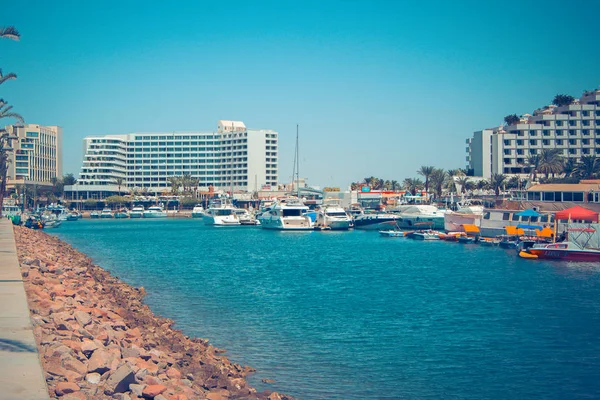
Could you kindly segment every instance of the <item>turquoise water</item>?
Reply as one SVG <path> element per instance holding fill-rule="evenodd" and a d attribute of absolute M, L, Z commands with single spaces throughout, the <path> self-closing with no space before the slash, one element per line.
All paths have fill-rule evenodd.
<path fill-rule="evenodd" d="M 197 220 L 84 220 L 64 223 L 57 230 L 48 230 L 93 258 L 95 262 L 133 286 L 144 286 L 148 292 L 147 302 L 157 314 L 174 319 L 177 327 L 190 335 L 207 338 L 217 347 L 226 348 L 228 358 L 259 370 L 249 381 L 260 390 L 268 388 L 306 399 L 552 399 L 600 398 L 600 265 L 554 263 L 519 259 L 514 251 L 444 242 L 425 242 L 380 237 L 376 232 L 275 232 L 252 227 L 207 227 Z M 277 380 L 271 385 L 261 383 L 264 378 Z"/>

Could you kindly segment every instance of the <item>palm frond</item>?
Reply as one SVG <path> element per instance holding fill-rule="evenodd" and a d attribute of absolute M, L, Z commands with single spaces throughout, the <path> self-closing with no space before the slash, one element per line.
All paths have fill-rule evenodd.
<path fill-rule="evenodd" d="M 6 38 L 11 39 L 17 41 L 19 40 L 21 35 L 20 34 L 15 27 L 11 26 L 6 26 L 8 27 L 0 27 L 0 38 Z"/>
<path fill-rule="evenodd" d="M 4 113 L 0 112 L 0 119 L 7 118 L 13 118 L 17 120 L 18 122 L 23 123 L 24 123 L 24 119 L 20 114 L 12 112 L 8 113 Z"/>
<path fill-rule="evenodd" d="M 5 75 L 3 75 L 1 69 L 0 72 L 0 84 L 4 83 L 4 82 L 9 80 L 16 79 L 17 77 L 17 75 L 13 73 L 9 73 Z"/>

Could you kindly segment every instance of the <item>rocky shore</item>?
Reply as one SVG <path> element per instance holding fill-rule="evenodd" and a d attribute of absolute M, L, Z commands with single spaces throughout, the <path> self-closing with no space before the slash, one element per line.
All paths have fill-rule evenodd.
<path fill-rule="evenodd" d="M 234 399 L 284 400 L 293 398 L 274 392 L 258 392 L 247 384 L 245 377 L 254 370 L 231 362 L 204 339 L 190 338 L 172 327 L 174 321 L 155 316 L 143 301 L 145 289 L 131 287 L 92 263 L 90 259 L 67 244 L 42 232 L 15 226 L 15 237 L 36 340 L 50 396 L 66 400 L 83 399 L 153 399 L 157 400 Z"/>

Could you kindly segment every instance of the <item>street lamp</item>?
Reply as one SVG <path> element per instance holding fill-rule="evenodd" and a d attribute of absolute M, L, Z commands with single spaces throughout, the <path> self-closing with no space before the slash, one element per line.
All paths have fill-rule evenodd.
<path fill-rule="evenodd" d="M 4 129 L 0 129 L 0 176 L 2 180 L 0 187 L 0 219 L 2 216 L 2 211 L 4 196 L 6 189 L 6 185 L 8 165 L 8 153 L 14 150 L 11 146 L 13 140 L 18 139 L 18 137 L 10 134 Z"/>

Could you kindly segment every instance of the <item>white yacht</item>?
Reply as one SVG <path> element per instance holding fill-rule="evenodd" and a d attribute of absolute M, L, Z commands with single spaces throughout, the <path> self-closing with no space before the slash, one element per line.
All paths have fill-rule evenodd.
<path fill-rule="evenodd" d="M 129 217 L 133 219 L 134 218 L 142 218 L 144 215 L 145 208 L 141 205 L 136 205 L 138 206 L 134 206 L 133 208 L 129 213 Z"/>
<path fill-rule="evenodd" d="M 352 219 L 341 206 L 338 200 L 327 200 L 317 214 L 316 225 L 320 227 L 327 227 L 333 230 L 346 230 L 353 227 Z"/>
<path fill-rule="evenodd" d="M 240 221 L 235 212 L 236 208 L 229 202 L 224 200 L 216 199 L 210 203 L 208 209 L 204 212 L 203 217 L 204 222 L 208 225 L 229 226 L 240 225 Z"/>
<path fill-rule="evenodd" d="M 114 217 L 111 209 L 109 208 L 104 208 L 101 212 L 100 214 L 100 218 L 106 219 L 107 218 L 112 218 Z"/>
<path fill-rule="evenodd" d="M 194 207 L 191 214 L 192 218 L 202 218 L 204 215 L 204 209 L 202 205 L 199 204 L 195 206 Z"/>
<path fill-rule="evenodd" d="M 152 207 L 148 207 L 148 209 L 143 212 L 143 217 L 146 218 L 166 218 L 167 214 L 165 210 L 164 210 L 162 206 L 150 206 Z"/>
<path fill-rule="evenodd" d="M 444 227 L 445 231 L 449 232 L 462 231 L 462 226 L 466 224 L 480 227 L 484 209 L 483 205 L 479 202 L 467 201 L 463 203 L 458 203 L 458 207 L 456 211 L 448 211 L 444 216 Z"/>
<path fill-rule="evenodd" d="M 239 220 L 241 225 L 258 225 L 260 224 L 258 220 L 246 209 L 242 208 L 236 208 L 234 212 Z"/>
<path fill-rule="evenodd" d="M 437 207 L 433 205 L 428 205 L 414 204 L 412 205 L 401 205 L 389 211 L 396 213 L 399 217 L 398 221 L 398 227 L 402 229 L 444 229 L 444 216 L 447 210 L 441 210 Z"/>
<path fill-rule="evenodd" d="M 262 227 L 266 229 L 285 230 L 313 230 L 313 223 L 309 216 L 305 215 L 310 209 L 302 203 L 301 200 L 295 197 L 288 197 L 290 198 L 280 199 L 264 210 L 258 219 Z"/>

